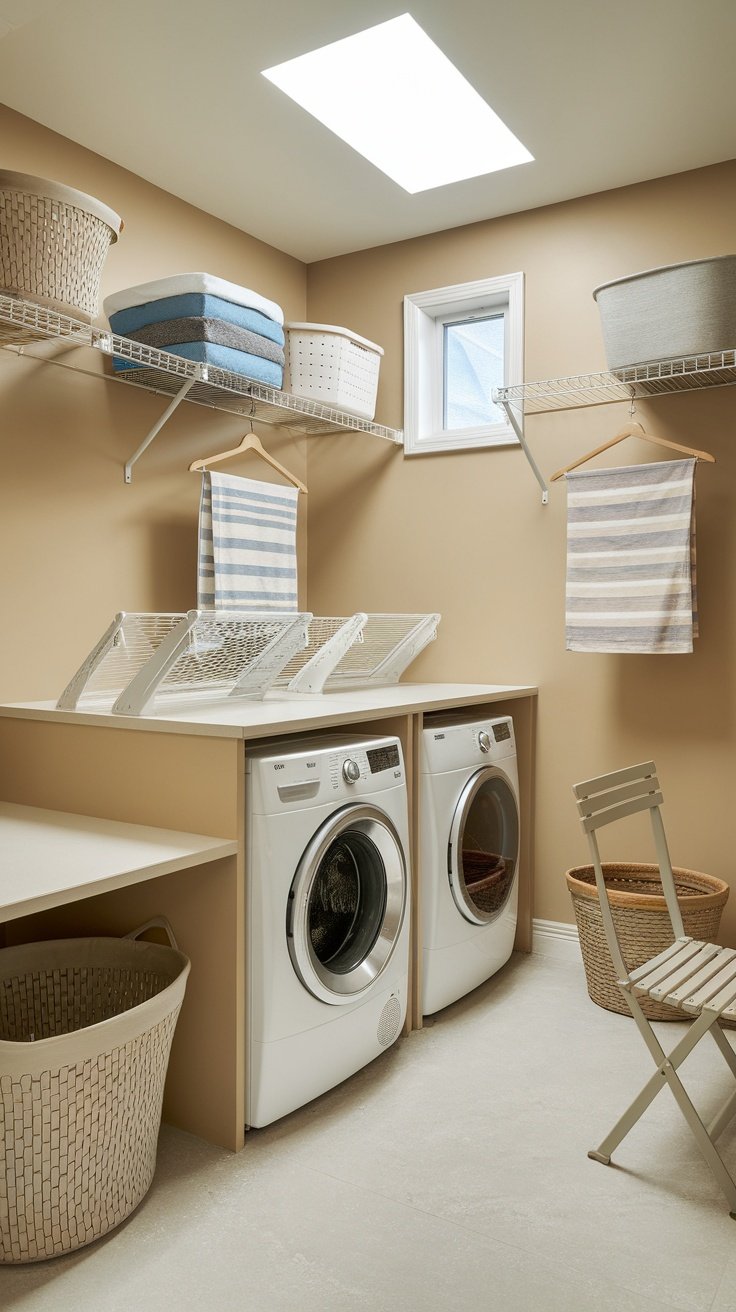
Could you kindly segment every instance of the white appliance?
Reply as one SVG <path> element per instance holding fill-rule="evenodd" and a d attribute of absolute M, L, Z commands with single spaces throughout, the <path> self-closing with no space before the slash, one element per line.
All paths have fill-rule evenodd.
<path fill-rule="evenodd" d="M 409 965 L 410 884 L 406 780 L 400 742 L 394 736 L 358 739 L 335 736 L 260 747 L 248 752 L 246 768 L 247 873 L 246 970 L 246 1124 L 262 1127 L 323 1093 L 370 1062 L 398 1038 L 406 1015 Z"/>
<path fill-rule="evenodd" d="M 458 999 L 495 973 L 509 959 L 513 946 L 517 919 L 519 839 L 518 777 L 513 723 L 509 716 L 466 723 L 434 721 L 422 736 L 420 861 L 423 938 L 422 1012 L 430 1015 Z"/>

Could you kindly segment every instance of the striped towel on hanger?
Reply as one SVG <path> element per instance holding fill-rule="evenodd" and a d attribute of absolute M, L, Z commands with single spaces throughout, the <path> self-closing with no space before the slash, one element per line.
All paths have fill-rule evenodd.
<path fill-rule="evenodd" d="M 296 525 L 298 489 L 203 471 L 199 521 L 198 602 L 200 609 L 260 611 L 297 609 Z"/>
<path fill-rule="evenodd" d="M 695 570 L 694 459 L 686 459 L 597 471 L 567 473 L 568 503 L 566 614 L 566 649 L 585 652 L 659 653 L 691 653 L 698 630 Z"/>

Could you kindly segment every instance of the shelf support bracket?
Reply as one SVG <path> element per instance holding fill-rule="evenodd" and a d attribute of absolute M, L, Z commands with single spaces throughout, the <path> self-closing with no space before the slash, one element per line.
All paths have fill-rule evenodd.
<path fill-rule="evenodd" d="M 175 395 L 166 409 L 154 425 L 138 448 L 126 463 L 124 469 L 124 482 L 129 485 L 132 481 L 132 471 L 133 467 L 184 399 L 197 379 L 193 377 L 187 380 Z"/>
<path fill-rule="evenodd" d="M 512 402 L 497 397 L 497 403 L 501 405 L 514 432 L 521 446 L 525 456 L 542 491 L 542 504 L 547 506 L 549 497 L 548 488 L 525 439 L 522 426 L 513 410 Z"/>

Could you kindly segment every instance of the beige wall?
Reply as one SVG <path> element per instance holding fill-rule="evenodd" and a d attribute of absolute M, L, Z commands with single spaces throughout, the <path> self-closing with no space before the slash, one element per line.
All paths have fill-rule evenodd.
<path fill-rule="evenodd" d="M 545 509 L 519 449 L 408 458 L 388 444 L 355 433 L 309 441 L 309 607 L 322 614 L 367 610 L 441 610 L 440 636 L 410 671 L 413 678 L 532 683 L 540 685 L 537 827 L 537 917 L 572 919 L 562 872 L 586 857 L 569 790 L 572 781 L 653 755 L 662 777 L 673 860 L 732 880 L 736 842 L 736 575 L 734 395 L 722 389 L 640 403 L 639 416 L 656 432 L 713 450 L 719 463 L 698 472 L 698 565 L 702 636 L 692 657 L 614 657 L 564 652 L 565 496 L 557 484 Z M 127 229 L 106 264 L 103 292 L 184 269 L 203 269 L 253 287 L 284 305 L 287 317 L 347 325 L 385 346 L 377 418 L 402 425 L 402 297 L 408 292 L 519 270 L 526 274 L 526 377 L 532 379 L 601 368 L 604 361 L 596 308 L 590 293 L 595 284 L 652 265 L 730 252 L 736 204 L 736 164 L 727 164 L 306 267 L 5 108 L 0 108 L 4 167 L 55 178 L 95 195 L 124 215 Z M 54 696 L 117 609 L 179 609 L 194 605 L 198 480 L 185 471 L 190 460 L 240 436 L 242 421 L 185 406 L 137 466 L 132 487 L 123 486 L 122 466 L 166 404 L 161 398 L 33 362 L 1 349 L 2 462 L 0 528 L 4 640 L 0 648 L 0 701 Z M 547 474 L 612 434 L 627 416 L 624 404 L 528 419 L 526 434 Z M 267 444 L 297 475 L 306 476 L 306 442 L 274 431 Z M 609 462 L 656 459 L 656 449 L 630 440 Z M 615 850 L 641 859 L 645 847 L 635 826 Z M 300 534 L 301 592 L 306 584 L 306 514 L 302 507 Z M 736 897 L 726 916 L 726 937 L 736 943 Z M 267 469 L 250 460 L 236 471 L 267 478 Z M 86 350 L 74 358 L 93 370 L 103 363 Z"/>
<path fill-rule="evenodd" d="M 555 484 L 546 508 L 519 448 L 404 458 L 401 451 L 361 435 L 317 439 L 309 450 L 309 605 L 318 613 L 348 613 L 354 609 L 442 611 L 441 635 L 412 668 L 411 677 L 539 684 L 536 916 L 560 920 L 573 919 L 562 872 L 587 858 L 569 787 L 578 779 L 652 757 L 658 764 L 666 800 L 665 818 L 674 862 L 736 881 L 736 440 L 736 394 L 725 389 L 640 402 L 639 417 L 656 433 L 713 451 L 719 463 L 698 469 L 698 577 L 702 635 L 692 656 L 612 656 L 565 653 L 564 643 L 565 485 Z M 377 416 L 384 424 L 402 425 L 402 299 L 405 293 L 521 270 L 526 278 L 526 377 L 533 380 L 606 367 L 592 289 L 600 282 L 655 265 L 732 252 L 736 203 L 735 162 L 320 263 L 308 268 L 309 319 L 348 326 L 385 347 Z M 548 474 L 612 435 L 628 417 L 626 404 L 528 418 L 526 432 L 542 469 Z M 608 852 L 649 860 L 640 831 L 634 824 Z M 610 464 L 657 459 L 658 449 L 632 440 L 611 455 Z M 736 893 L 724 921 L 727 938 L 736 943 Z"/>
<path fill-rule="evenodd" d="M 0 701 L 55 696 L 117 610 L 182 610 L 196 604 L 196 536 L 199 478 L 186 470 L 190 460 L 235 444 L 244 430 L 244 421 L 195 406 L 183 406 L 136 466 L 132 486 L 123 485 L 122 467 L 168 403 L 164 398 L 24 359 L 0 349 L 0 412 L 2 416 L 2 451 L 0 475 L 0 572 L 2 576 L 3 640 L 0 649 Z M 123 216 L 126 230 L 107 258 L 102 293 L 184 270 L 204 270 L 255 289 L 282 305 L 289 318 L 305 318 L 305 265 L 160 190 L 132 174 L 1 106 L 2 167 L 61 181 L 99 198 Z M 260 428 L 269 449 L 301 478 L 306 477 L 306 441 Z M 266 465 L 251 457 L 230 463 L 227 470 L 265 479 L 272 477 Z M 103 358 L 85 348 L 68 354 L 87 369 L 102 370 Z M 302 593 L 306 585 L 306 513 L 301 514 L 300 552 Z M 64 355 L 64 347 L 44 345 L 27 351 Z"/>

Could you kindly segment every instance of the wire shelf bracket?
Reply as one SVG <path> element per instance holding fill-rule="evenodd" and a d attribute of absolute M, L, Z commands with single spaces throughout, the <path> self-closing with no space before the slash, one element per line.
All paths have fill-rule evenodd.
<path fill-rule="evenodd" d="M 529 447 L 523 431 L 523 416 L 521 419 L 514 413 L 512 401 L 501 398 L 494 390 L 493 400 L 502 407 L 513 430 L 522 448 L 523 452 L 542 491 L 542 504 L 547 506 L 549 498 L 549 490 Z"/>

